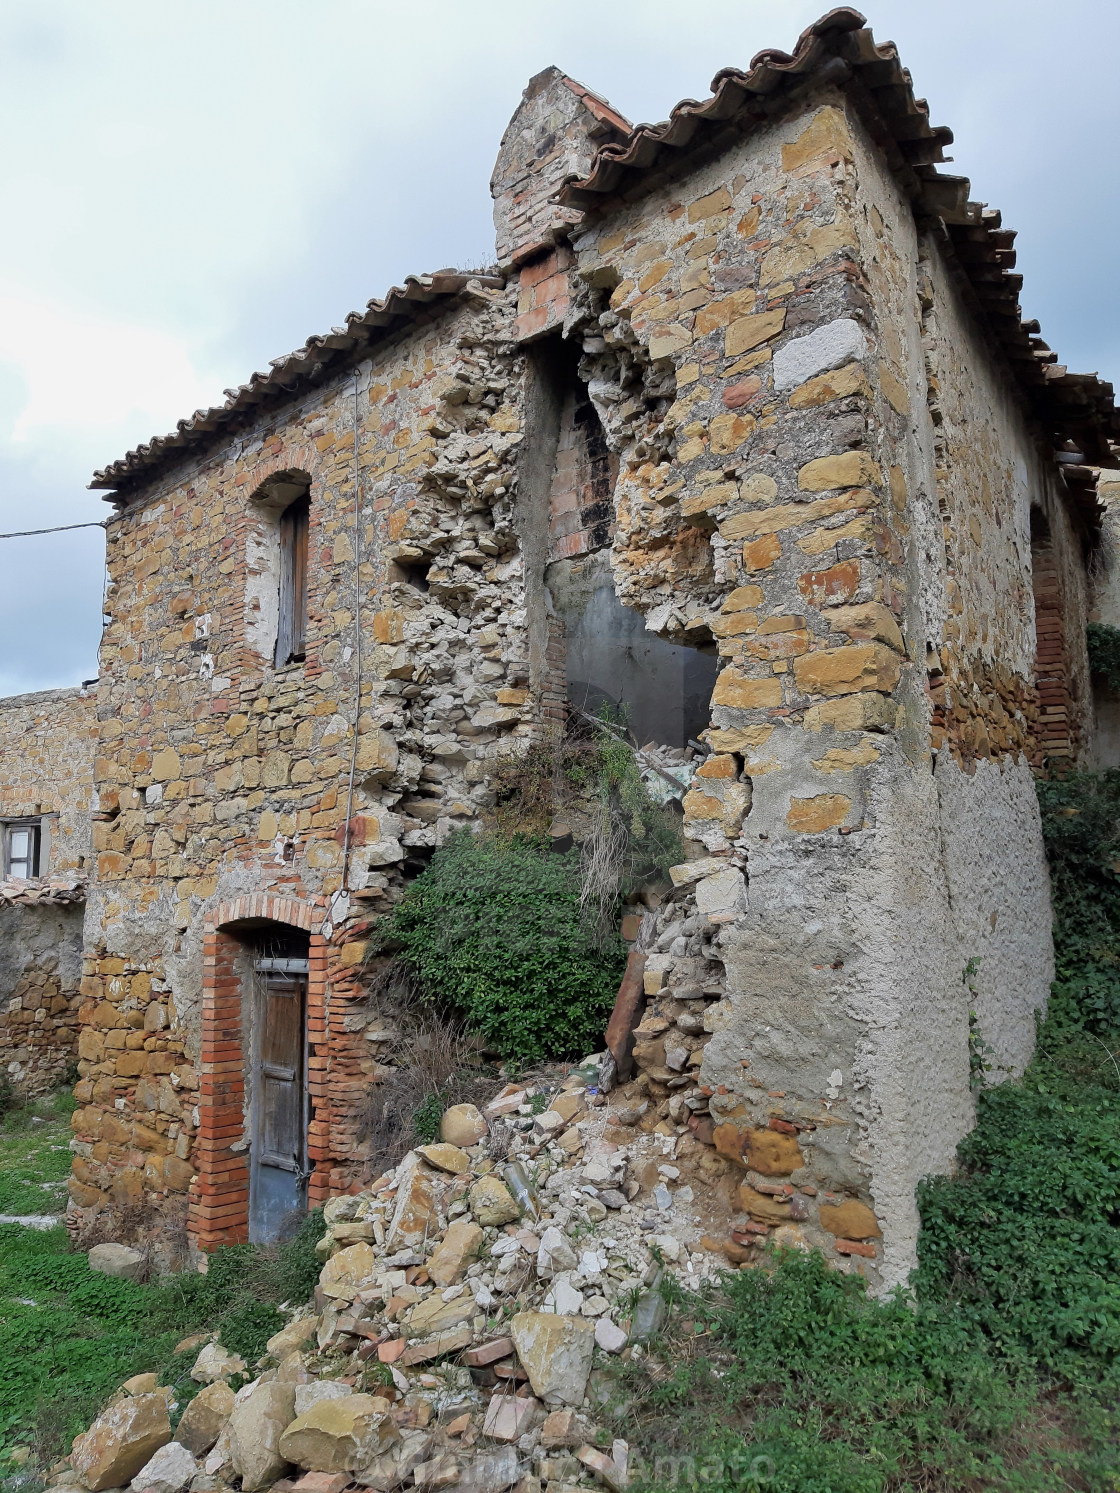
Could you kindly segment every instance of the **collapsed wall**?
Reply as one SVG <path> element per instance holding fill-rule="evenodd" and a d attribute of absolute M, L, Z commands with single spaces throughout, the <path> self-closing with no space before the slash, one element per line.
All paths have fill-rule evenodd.
<path fill-rule="evenodd" d="M 26 1093 L 43 1093 L 71 1079 L 77 1055 L 85 886 L 89 871 L 89 814 L 92 795 L 95 724 L 93 691 L 83 688 L 37 692 L 0 700 L 0 832 L 2 836 L 0 872 L 0 1068 L 15 1087 Z"/>
<path fill-rule="evenodd" d="M 119 509 L 109 529 L 110 611 L 98 697 L 96 872 L 87 929 L 72 1202 L 83 1215 L 143 1199 L 188 1224 L 203 1249 L 252 1233 L 268 1129 L 267 1002 L 300 1000 L 285 1102 L 301 1105 L 280 1197 L 313 1203 L 363 1180 L 360 1110 L 394 1054 L 394 1030 L 366 1005 L 361 967 L 370 932 L 453 831 L 484 822 L 501 761 L 560 735 L 571 712 L 629 711 L 640 742 L 680 756 L 686 858 L 632 915 L 636 1084 L 665 1133 L 701 1142 L 735 1169 L 736 1251 L 772 1233 L 886 1284 L 904 1280 L 914 1260 L 919 1178 L 946 1169 L 971 1119 L 969 1007 L 1008 1070 L 1026 1062 L 1050 978 L 1049 909 L 1031 759 L 1075 760 L 1086 737 L 1084 528 L 1018 384 L 965 295 L 945 235 L 923 223 L 833 72 L 655 172 L 609 108 L 553 68 L 534 79 L 505 137 L 493 181 L 501 274 L 423 276 L 230 394 L 229 400 L 97 475 Z M 298 572 L 306 606 L 295 630 L 283 599 Z M 630 150 L 625 190 L 599 189 Z M 288 549 L 298 512 L 307 544 L 297 565 Z M 974 213 L 979 254 L 999 227 Z M 1052 692 L 1041 697 L 1034 677 L 1056 660 Z M 975 996 L 961 979 L 979 959 Z"/>

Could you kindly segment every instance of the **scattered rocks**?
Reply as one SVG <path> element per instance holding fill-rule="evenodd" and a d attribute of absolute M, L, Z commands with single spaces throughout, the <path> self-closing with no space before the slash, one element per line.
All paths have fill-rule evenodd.
<path fill-rule="evenodd" d="M 460 1282 L 482 1248 L 483 1230 L 475 1223 L 463 1220 L 456 1220 L 449 1225 L 443 1239 L 429 1259 L 427 1267 L 429 1275 L 437 1284 L 446 1287 Z"/>
<path fill-rule="evenodd" d="M 213 1447 L 229 1419 L 234 1407 L 234 1392 L 225 1381 L 217 1380 L 204 1388 L 190 1401 L 182 1415 L 176 1433 L 178 1441 L 195 1457 L 201 1457 Z"/>
<path fill-rule="evenodd" d="M 288 1425 L 279 1439 L 278 1450 L 283 1459 L 309 1471 L 354 1473 L 366 1467 L 399 1437 L 399 1432 L 389 1414 L 391 1407 L 389 1400 L 366 1394 L 350 1394 L 345 1397 L 322 1399 Z"/>
<path fill-rule="evenodd" d="M 84 1434 L 75 1438 L 70 1459 L 72 1468 L 90 1493 L 119 1488 L 130 1482 L 160 1448 L 171 1440 L 171 1431 L 166 1397 L 161 1393 L 126 1397 L 106 1409 Z"/>
<path fill-rule="evenodd" d="M 520 1360 L 528 1374 L 534 1393 L 546 1403 L 578 1406 L 583 1400 L 592 1363 L 594 1344 L 594 1326 L 582 1318 L 542 1312 L 521 1312 L 513 1318 L 510 1325 L 512 1338 Z"/>
<path fill-rule="evenodd" d="M 369 1243 L 359 1243 L 342 1249 L 328 1261 L 320 1276 L 320 1288 L 326 1296 L 341 1300 L 352 1300 L 357 1291 L 372 1278 L 375 1263 L 373 1249 Z"/>
<path fill-rule="evenodd" d="M 419 1148 L 419 1155 L 431 1165 L 445 1172 L 456 1174 L 468 1173 L 471 1168 L 471 1159 L 467 1152 L 457 1146 L 447 1143 L 439 1143 Z"/>
<path fill-rule="evenodd" d="M 483 1226 L 500 1226 L 517 1220 L 519 1216 L 518 1206 L 505 1184 L 495 1176 L 488 1175 L 479 1179 L 471 1188 L 469 1194 L 470 1207 L 478 1223 Z"/>
<path fill-rule="evenodd" d="M 479 1110 L 473 1104 L 462 1104 L 453 1106 L 446 1110 L 441 1120 L 440 1133 L 441 1140 L 455 1147 L 468 1148 L 485 1139 L 488 1133 L 488 1125 Z"/>
<path fill-rule="evenodd" d="M 191 1370 L 191 1377 L 195 1382 L 206 1384 L 219 1380 L 225 1380 L 235 1374 L 244 1374 L 247 1369 L 246 1363 L 239 1355 L 233 1354 L 217 1343 L 208 1343 L 200 1352 Z"/>
<path fill-rule="evenodd" d="M 132 1493 L 181 1493 L 192 1481 L 199 1471 L 195 1458 L 187 1448 L 178 1441 L 170 1441 L 158 1449 L 132 1480 Z"/>
<path fill-rule="evenodd" d="M 419 1489 L 463 1488 L 481 1493 L 560 1493 L 591 1478 L 621 1489 L 626 1458 L 594 1449 L 600 1433 L 589 1409 L 591 1370 L 658 1332 L 665 1312 L 657 1282 L 670 1269 L 695 1286 L 705 1276 L 686 1240 L 699 1238 L 686 1208 L 694 1196 L 683 1150 L 702 1151 L 685 1125 L 693 1090 L 672 1098 L 672 1121 L 663 1102 L 632 1097 L 613 1110 L 587 1084 L 597 1065 L 591 1059 L 559 1089 L 514 1085 L 495 1102 L 505 1128 L 499 1165 L 480 1143 L 489 1130 L 474 1106 L 457 1106 L 444 1117 L 442 1141 L 419 1148 L 367 1191 L 327 1201 L 316 1312 L 306 1310 L 268 1340 L 266 1357 L 252 1367 L 205 1334 L 188 1341 L 197 1354 L 191 1375 L 204 1387 L 186 1408 L 172 1444 L 164 1391 L 151 1375 L 135 1376 L 120 1392 L 132 1406 L 156 1401 L 163 1410 L 156 1444 L 144 1444 L 122 1475 L 118 1458 L 98 1490 L 137 1480 L 133 1493 L 232 1493 L 259 1493 L 285 1478 L 275 1493 L 342 1493 L 349 1481 L 386 1493 L 410 1481 Z M 771 1184 L 748 1170 L 749 1133 L 727 1126 L 739 1174 L 783 1196 L 771 1205 L 788 1217 L 787 1184 Z M 649 1040 L 664 1061 L 668 1019 L 651 1015 Z M 860 1249 L 855 1215 L 843 1214 L 848 1249 Z M 537 1445 L 568 1453 L 566 1463 L 541 1463 Z M 732 1168 L 710 1148 L 702 1152 L 728 1182 Z M 383 1365 L 384 1388 L 370 1393 L 370 1364 Z M 587 1447 L 600 1459 L 580 1465 L 571 1454 Z M 772 1132 L 786 1153 L 797 1137 Z M 260 1375 L 235 1393 L 238 1376 Z M 641 1079 L 628 1087 L 631 1097 L 649 1086 Z"/>
<path fill-rule="evenodd" d="M 287 1470 L 287 1459 L 280 1453 L 279 1442 L 285 1430 L 295 1418 L 293 1383 L 258 1383 L 244 1399 L 235 1405 L 227 1428 L 230 1460 L 234 1475 L 241 1478 L 243 1493 L 257 1493 L 278 1479 Z"/>
<path fill-rule="evenodd" d="M 111 1276 L 132 1280 L 138 1280 L 144 1270 L 146 1262 L 144 1254 L 139 1251 L 119 1243 L 107 1243 L 94 1246 L 89 1252 L 88 1263 L 91 1270 Z"/>

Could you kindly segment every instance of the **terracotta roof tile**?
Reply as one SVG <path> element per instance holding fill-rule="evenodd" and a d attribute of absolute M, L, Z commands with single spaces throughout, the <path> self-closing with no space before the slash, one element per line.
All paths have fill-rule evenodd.
<path fill-rule="evenodd" d="M 1069 374 L 1038 335 L 1038 322 L 1024 320 L 1018 300 L 1023 276 L 1015 274 L 1014 231 L 1003 229 L 1000 213 L 970 199 L 969 179 L 936 171 L 953 136 L 947 126 L 930 126 L 927 102 L 914 96 L 910 72 L 900 64 L 894 43 L 877 44 L 859 11 L 845 7 L 831 10 L 802 33 L 791 55 L 771 48 L 757 53 L 747 71 L 725 67 L 713 80 L 709 99 L 680 101 L 662 124 L 636 126 L 625 140 L 599 147 L 587 177 L 570 179 L 558 193 L 562 202 L 592 213 L 618 197 L 634 198 L 685 167 L 696 150 L 716 151 L 781 114 L 798 94 L 829 85 L 845 89 L 920 214 L 939 221 L 942 240 L 1038 414 L 1052 425 L 1054 434 L 1075 440 L 1090 463 L 1115 465 L 1111 442 L 1120 438 L 1120 414 L 1114 407 L 1112 385 L 1093 374 Z"/>
<path fill-rule="evenodd" d="M 384 298 L 369 301 L 364 311 L 349 313 L 343 326 L 333 328 L 329 334 L 310 337 L 300 349 L 270 362 L 270 372 L 255 372 L 247 383 L 226 391 L 226 402 L 179 421 L 174 432 L 141 445 L 94 474 L 89 488 L 115 490 L 109 501 L 118 501 L 116 490 L 126 489 L 157 474 L 185 449 L 206 445 L 248 421 L 263 407 L 280 402 L 320 381 L 328 370 L 350 360 L 370 346 L 407 325 L 429 319 L 429 308 L 436 310 L 467 292 L 500 289 L 504 283 L 500 278 L 443 269 L 432 274 L 407 277 L 404 287 L 393 287 Z"/>

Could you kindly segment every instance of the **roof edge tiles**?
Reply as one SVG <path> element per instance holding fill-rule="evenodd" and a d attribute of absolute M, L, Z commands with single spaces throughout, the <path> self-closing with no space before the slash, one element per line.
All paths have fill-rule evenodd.
<path fill-rule="evenodd" d="M 226 402 L 179 421 L 175 431 L 142 444 L 93 474 L 89 488 L 112 490 L 105 500 L 125 507 L 128 501 L 127 490 L 159 474 L 187 449 L 206 447 L 243 424 L 263 407 L 283 402 L 315 384 L 362 351 L 404 327 L 428 320 L 428 308 L 443 309 L 439 304 L 504 288 L 501 277 L 448 270 L 406 278 L 404 286 L 395 286 L 381 299 L 370 299 L 364 311 L 348 313 L 343 326 L 332 328 L 331 333 L 310 337 L 301 348 L 270 362 L 270 372 L 255 372 L 246 383 L 226 391 Z"/>
<path fill-rule="evenodd" d="M 570 178 L 557 193 L 562 203 L 593 214 L 615 198 L 636 198 L 682 169 L 697 150 L 714 151 L 771 120 L 808 89 L 833 85 L 849 94 L 868 129 L 920 214 L 941 223 L 943 241 L 1027 396 L 1059 434 L 1078 443 L 1090 465 L 1115 466 L 1111 442 L 1120 438 L 1120 413 L 1114 407 L 1112 384 L 1093 374 L 1073 374 L 1057 363 L 1057 356 L 1038 336 L 1038 322 L 1024 319 L 1018 299 L 1024 277 L 1015 273 L 1014 231 L 1002 228 L 1001 213 L 969 198 L 970 180 L 935 170 L 954 136 L 948 127 L 930 125 L 927 101 L 915 98 L 910 72 L 900 64 L 895 43 L 877 44 L 861 12 L 843 6 L 829 11 L 801 34 L 791 55 L 772 48 L 757 53 L 746 72 L 729 66 L 715 75 L 708 100 L 681 100 L 663 123 L 637 125 L 625 140 L 600 146 L 586 178 Z"/>
<path fill-rule="evenodd" d="M 85 882 L 79 878 L 36 878 L 32 879 L 6 878 L 0 880 L 0 907 L 15 906 L 60 906 L 84 903 L 86 896 Z"/>

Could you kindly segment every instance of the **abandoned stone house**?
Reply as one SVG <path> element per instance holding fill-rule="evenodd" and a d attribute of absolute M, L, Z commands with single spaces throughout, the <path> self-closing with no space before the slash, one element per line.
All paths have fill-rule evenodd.
<path fill-rule="evenodd" d="M 1107 499 L 1118 429 L 1110 385 L 1063 369 L 1020 311 L 1012 232 L 938 163 L 947 144 L 890 45 L 877 45 L 857 12 L 841 8 L 805 31 L 791 55 L 766 50 L 657 125 L 636 127 L 555 67 L 533 78 L 503 138 L 492 181 L 498 250 L 492 272 L 421 275 L 94 476 L 109 498 L 107 619 L 97 689 L 18 698 L 1 709 L 8 865 L 0 912 L 59 930 L 19 955 L 7 921 L 3 971 L 23 962 L 3 1029 L 29 1071 L 77 1032 L 73 1210 L 147 1198 L 186 1221 L 197 1247 L 268 1233 L 280 1212 L 344 1189 L 362 1173 L 356 1114 L 389 1049 L 367 1030 L 360 965 L 369 930 L 450 831 L 485 815 L 495 761 L 561 729 L 568 702 L 627 706 L 638 739 L 700 752 L 682 812 L 689 857 L 645 922 L 647 1010 L 683 1039 L 688 1064 L 647 1063 L 650 1092 L 704 1141 L 731 1134 L 747 1176 L 797 1204 L 804 1239 L 881 1284 L 904 1279 L 914 1260 L 917 1180 L 947 1169 L 974 1116 L 969 1079 L 969 1004 L 1000 1065 L 1017 1071 L 1029 1057 L 1052 971 L 1047 879 L 1032 774 L 1108 755 L 1095 721 L 1084 624 L 1108 602 Z M 861 1200 L 875 1215 L 860 1239 L 838 1240 L 817 1225 L 820 1197 Z M 63 889 L 86 904 L 79 1009 L 70 972 L 78 906 Z M 39 835 L 37 865 L 11 863 L 21 823 Z M 975 996 L 961 982 L 968 960 L 980 960 Z"/>

